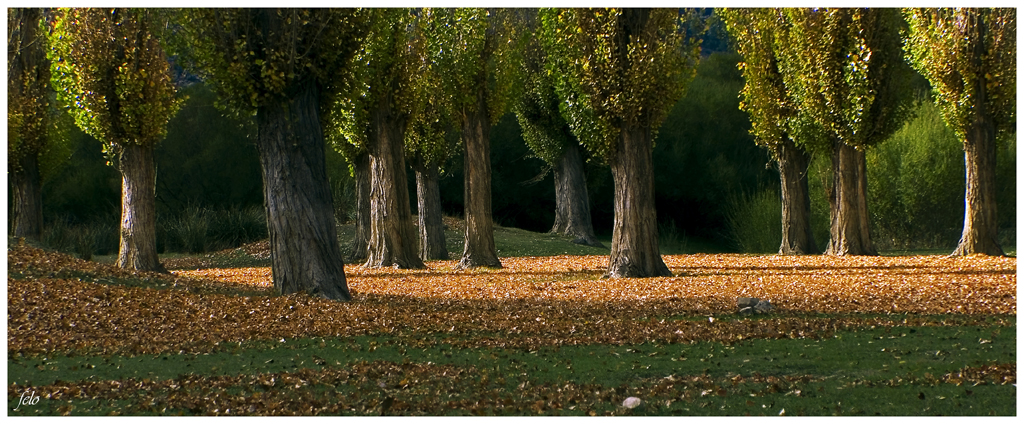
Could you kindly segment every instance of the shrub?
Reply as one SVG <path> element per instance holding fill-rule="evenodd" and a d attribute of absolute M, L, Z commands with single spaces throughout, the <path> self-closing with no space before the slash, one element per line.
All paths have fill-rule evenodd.
<path fill-rule="evenodd" d="M 178 218 L 172 221 L 167 229 L 169 250 L 172 248 L 185 253 L 201 253 L 206 252 L 209 245 L 208 236 L 210 225 L 210 214 L 204 209 L 195 205 L 190 205 L 185 210 Z"/>
<path fill-rule="evenodd" d="M 871 216 L 873 239 L 879 249 L 953 248 L 959 239 L 963 224 L 965 179 L 962 144 L 946 125 L 932 102 L 923 100 L 917 107 L 917 114 L 889 139 L 868 151 L 867 155 L 869 212 Z"/>
<path fill-rule="evenodd" d="M 265 213 L 262 207 L 253 206 L 246 208 L 231 208 L 213 213 L 212 224 L 208 230 L 210 240 L 208 247 L 218 249 L 230 248 L 267 238 L 267 229 Z"/>
<path fill-rule="evenodd" d="M 781 243 L 781 201 L 779 193 L 772 189 L 762 189 L 752 194 L 746 194 L 730 197 L 727 204 L 728 216 L 728 222 L 731 234 L 731 239 L 740 252 L 747 253 L 772 253 L 777 252 Z"/>

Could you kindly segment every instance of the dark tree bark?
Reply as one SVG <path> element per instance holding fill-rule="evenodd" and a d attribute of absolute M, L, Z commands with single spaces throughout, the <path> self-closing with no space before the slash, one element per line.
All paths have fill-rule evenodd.
<path fill-rule="evenodd" d="M 652 135 L 649 128 L 625 126 L 622 131 L 614 161 L 610 164 L 613 176 L 615 195 L 614 203 L 615 213 L 610 260 L 606 276 L 613 278 L 635 278 L 671 276 L 672 274 L 661 258 L 658 242 L 658 232 L 655 207 L 652 159 Z"/>
<path fill-rule="evenodd" d="M 496 253 L 493 233 L 493 223 L 491 205 L 491 188 L 490 143 L 489 136 L 490 124 L 487 114 L 487 105 L 481 92 L 478 96 L 476 112 L 466 113 L 462 120 L 462 132 L 464 141 L 465 175 L 464 189 L 465 215 L 465 240 L 463 256 L 455 269 L 464 269 L 478 267 L 502 267 Z"/>
<path fill-rule="evenodd" d="M 779 254 L 784 255 L 792 255 L 815 254 L 820 253 L 813 237 L 810 219 L 810 201 L 807 174 L 810 158 L 806 151 L 799 147 L 788 137 L 784 137 L 784 141 L 780 147 L 778 160 L 781 184 L 782 210 L 782 239 Z"/>
<path fill-rule="evenodd" d="M 413 227 L 408 191 L 404 153 L 404 132 L 406 120 L 385 106 L 374 111 L 371 118 L 373 123 L 369 140 L 371 185 L 370 194 L 370 238 L 368 248 L 368 258 L 364 266 L 370 268 L 395 266 L 403 269 L 424 268 L 424 264 L 417 254 L 416 238 Z"/>
<path fill-rule="evenodd" d="M 118 168 L 122 176 L 122 208 L 120 230 L 120 243 L 117 264 L 120 268 L 150 271 L 167 272 L 158 259 L 156 244 L 156 203 L 155 199 L 156 171 L 154 160 L 154 146 L 150 142 L 142 145 L 127 143 L 119 148 L 118 157 Z"/>
<path fill-rule="evenodd" d="M 19 136 L 22 140 L 19 147 L 12 151 L 8 145 L 8 173 L 12 198 L 9 234 L 39 241 L 42 233 L 41 177 L 38 160 L 41 149 L 46 145 L 45 135 L 45 117 L 50 76 L 48 63 L 45 57 L 44 40 L 39 33 L 40 8 L 27 8 L 22 9 L 8 9 L 8 100 L 17 104 L 26 97 L 34 98 L 35 109 L 21 111 L 24 120 L 36 123 L 23 122 L 18 134 L 8 134 L 9 140 Z"/>
<path fill-rule="evenodd" d="M 351 247 L 352 251 L 346 260 L 350 263 L 364 262 L 368 256 L 368 248 L 371 230 L 370 215 L 370 190 L 371 183 L 369 154 L 364 152 L 358 155 L 355 159 L 354 167 L 355 177 L 355 210 L 356 214 L 355 225 L 355 231 Z"/>
<path fill-rule="evenodd" d="M 554 168 L 554 178 L 556 201 L 556 211 L 554 223 L 550 233 L 555 234 L 560 234 L 570 237 L 574 243 L 596 247 L 605 247 L 596 238 L 592 225 L 589 202 L 583 164 L 578 145 L 571 143 L 565 147 L 562 156 Z"/>
<path fill-rule="evenodd" d="M 878 255 L 870 238 L 867 205 L 866 162 L 865 153 L 836 139 L 833 143 L 832 163 L 833 169 L 833 186 L 830 195 L 831 223 L 829 244 L 825 254 L 838 256 L 849 255 Z"/>
<path fill-rule="evenodd" d="M 24 154 L 18 159 L 19 167 L 15 172 L 9 173 L 13 200 L 11 222 L 11 234 L 16 237 L 22 237 L 34 240 L 40 240 L 42 233 L 42 214 L 41 181 L 37 154 Z"/>
<path fill-rule="evenodd" d="M 998 229 L 995 180 L 996 158 L 996 142 L 994 126 L 985 114 L 978 114 L 968 132 L 964 144 L 966 176 L 965 207 L 965 216 L 962 236 L 952 255 L 956 256 L 976 254 L 995 255 L 1004 255 L 997 238 Z"/>
<path fill-rule="evenodd" d="M 419 239 L 419 255 L 422 260 L 449 260 L 449 254 L 446 246 L 440 198 L 438 167 L 435 163 L 414 165 L 417 188 L 417 204 Z"/>
<path fill-rule="evenodd" d="M 272 273 L 276 291 L 281 294 L 301 292 L 337 300 L 351 300 L 347 285 L 334 222 L 332 200 L 326 170 L 323 136 L 319 121 L 319 100 L 317 87 L 311 80 L 298 85 L 288 99 L 269 103 L 257 109 L 258 138 L 257 142 L 264 183 L 264 193 L 271 253 Z"/>

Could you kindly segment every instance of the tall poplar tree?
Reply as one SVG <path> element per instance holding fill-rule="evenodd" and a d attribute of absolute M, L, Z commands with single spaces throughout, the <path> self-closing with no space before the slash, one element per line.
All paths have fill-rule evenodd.
<path fill-rule="evenodd" d="M 419 257 L 413 227 L 407 185 L 404 142 L 407 128 L 413 112 L 412 104 L 416 97 L 412 85 L 416 83 L 417 58 L 421 53 L 412 48 L 418 45 L 411 43 L 412 21 L 414 17 L 408 9 L 395 8 L 391 9 L 372 9 L 365 11 L 369 29 L 349 68 L 348 90 L 337 98 L 337 103 L 328 107 L 339 108 L 334 114 L 338 123 L 328 122 L 330 126 L 337 125 L 344 141 L 367 149 L 370 159 L 370 233 L 366 267 L 424 268 L 424 264 Z"/>
<path fill-rule="evenodd" d="M 262 169 L 274 284 L 279 293 L 305 292 L 331 299 L 350 300 L 334 221 L 332 201 L 326 170 L 324 138 L 321 121 L 321 104 L 333 104 L 331 97 L 340 93 L 344 71 L 366 31 L 366 25 L 361 12 L 349 9 L 262 9 L 189 9 L 178 12 L 179 29 L 174 33 L 180 56 L 215 89 L 223 105 L 236 114 L 255 114 L 258 131 L 256 144 Z"/>
<path fill-rule="evenodd" d="M 997 240 L 998 227 L 995 195 L 996 139 L 998 134 L 1015 131 L 1016 85 L 1016 9 L 1007 8 L 987 9 L 965 8 L 919 9 L 906 9 L 904 15 L 909 23 L 905 46 L 908 61 L 930 81 L 937 105 L 946 123 L 963 142 L 966 168 L 965 216 L 962 236 L 953 255 L 987 254 L 1002 256 L 1003 252 Z"/>
<path fill-rule="evenodd" d="M 574 243 L 597 247 L 604 247 L 596 238 L 591 220 L 590 205 L 579 142 L 559 111 L 560 100 L 555 91 L 554 82 L 545 67 L 545 55 L 539 38 L 533 37 L 525 51 L 523 65 L 526 69 L 523 93 L 513 107 L 523 132 L 523 138 L 535 155 L 544 160 L 553 172 L 556 201 L 555 220 L 549 233 L 569 236 Z M 531 16 L 530 24 L 536 27 L 535 16 Z"/>
<path fill-rule="evenodd" d="M 8 8 L 8 99 L 7 131 L 8 137 L 8 176 L 12 198 L 9 234 L 37 240 L 41 238 L 43 224 L 41 186 L 45 176 L 70 156 L 67 131 L 66 114 L 58 110 L 51 100 L 53 92 L 50 86 L 50 65 L 46 58 L 47 45 L 45 35 L 41 30 L 42 9 L 28 8 Z"/>
<path fill-rule="evenodd" d="M 750 131 L 757 144 L 767 149 L 779 167 L 781 187 L 782 221 L 782 240 L 778 254 L 813 254 L 819 252 L 812 233 L 810 218 L 810 200 L 807 173 L 811 155 L 794 141 L 795 135 L 790 123 L 799 118 L 795 101 L 786 89 L 779 67 L 775 45 L 775 36 L 786 28 L 781 9 L 724 9 L 719 12 L 725 20 L 728 30 L 737 43 L 737 50 L 744 57 L 740 67 L 745 81 L 740 108 L 750 114 L 751 126 Z"/>
<path fill-rule="evenodd" d="M 424 260 L 449 260 L 445 237 L 439 185 L 440 174 L 446 162 L 458 152 L 460 136 L 449 96 L 445 95 L 438 67 L 427 55 L 421 55 L 416 71 L 417 81 L 413 88 L 416 94 L 413 103 L 414 112 L 406 136 L 406 154 L 414 170 L 417 188 L 417 205 L 420 258 Z M 419 19 L 414 22 L 414 34 L 413 41 L 421 51 L 426 51 L 425 20 Z"/>
<path fill-rule="evenodd" d="M 797 102 L 798 109 L 809 118 L 797 120 L 794 128 L 797 133 L 824 132 L 831 148 L 833 181 L 830 202 L 831 221 L 829 242 L 826 255 L 877 255 L 871 239 L 867 203 L 866 159 L 864 149 L 885 139 L 899 128 L 910 113 L 912 96 L 908 94 L 911 71 L 902 59 L 899 33 L 904 24 L 897 10 L 884 8 L 837 8 L 832 9 L 785 9 L 788 30 L 776 38 L 776 51 L 781 52 L 779 64 L 787 89 Z M 798 137 L 797 141 L 809 143 L 822 137 Z"/>
<path fill-rule="evenodd" d="M 556 78 L 555 86 L 560 98 L 562 114 L 579 140 L 592 154 L 608 163 L 612 170 L 615 192 L 613 238 L 607 275 L 611 277 L 654 277 L 672 275 L 660 256 L 654 196 L 652 152 L 656 132 L 670 109 L 683 95 L 687 84 L 693 78 L 699 53 L 699 36 L 704 30 L 680 25 L 680 11 L 676 9 L 549 9 L 541 11 L 542 38 L 548 57 L 548 72 Z M 699 14 L 688 9 L 682 13 L 682 19 L 688 23 Z"/>
<path fill-rule="evenodd" d="M 181 99 L 177 98 L 164 52 L 151 30 L 151 12 L 143 9 L 59 9 L 54 14 L 49 36 L 52 83 L 61 101 L 84 132 L 101 141 L 107 158 L 120 171 L 122 178 L 122 204 L 118 266 L 127 269 L 167 271 L 159 262 L 156 250 L 155 168 L 153 154 L 155 144 L 165 136 L 167 122 L 180 107 Z"/>
<path fill-rule="evenodd" d="M 524 34 L 509 22 L 514 10 L 502 9 L 498 10 L 460 8 L 456 9 L 430 9 L 424 11 L 428 56 L 436 65 L 443 90 L 449 98 L 463 138 L 465 175 L 465 242 L 463 256 L 457 265 L 459 269 L 478 267 L 502 267 L 494 245 L 491 196 L 490 129 L 507 110 L 522 73 L 518 66 Z"/>

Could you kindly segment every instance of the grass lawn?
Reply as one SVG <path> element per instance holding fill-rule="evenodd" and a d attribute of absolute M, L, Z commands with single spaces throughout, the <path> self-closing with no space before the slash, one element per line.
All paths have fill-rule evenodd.
<path fill-rule="evenodd" d="M 1016 415 L 1016 258 L 898 256 L 848 258 L 733 255 L 666 255 L 673 277 L 617 280 L 600 279 L 608 250 L 575 245 L 560 237 L 499 227 L 494 234 L 504 268 L 452 272 L 453 261 L 429 262 L 427 270 L 368 270 L 349 264 L 345 272 L 356 299 L 346 304 L 298 295 L 274 296 L 269 276 L 269 262 L 257 246 L 205 255 L 161 257 L 174 274 L 126 272 L 103 263 L 83 261 L 8 241 L 8 415 L 694 415 L 887 415 Z M 767 314 L 739 315 L 735 298 L 746 295 L 770 299 L 775 308 Z M 446 235 L 454 260 L 461 250 L 461 234 L 453 228 Z M 622 406 L 628 397 L 640 398 L 639 407 Z"/>

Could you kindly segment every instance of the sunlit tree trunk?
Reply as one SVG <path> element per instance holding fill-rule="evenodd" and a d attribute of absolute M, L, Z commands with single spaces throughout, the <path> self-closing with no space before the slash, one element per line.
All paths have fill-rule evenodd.
<path fill-rule="evenodd" d="M 797 147 L 789 137 L 785 137 L 779 151 L 779 167 L 781 184 L 782 216 L 782 241 L 778 254 L 789 255 L 816 254 L 820 252 L 814 241 L 810 218 L 810 202 L 807 171 L 810 161 L 810 157 L 804 149 Z"/>
<path fill-rule="evenodd" d="M 311 80 L 299 85 L 297 92 L 287 100 L 272 102 L 258 108 L 257 119 L 259 133 L 257 143 L 262 169 L 270 246 L 273 279 L 277 292 L 283 294 L 301 292 L 338 300 L 350 300 L 333 215 L 332 199 L 326 172 L 324 142 L 318 115 L 318 89 Z"/>
<path fill-rule="evenodd" d="M 438 168 L 436 164 L 429 163 L 416 166 L 415 171 L 417 187 L 417 201 L 419 240 L 419 255 L 422 260 L 449 260 L 449 254 L 445 242 L 444 228 L 440 198 Z"/>
<path fill-rule="evenodd" d="M 994 127 L 983 114 L 979 114 L 970 128 L 964 143 L 966 176 L 965 209 L 965 216 L 962 236 L 953 254 L 954 256 L 975 254 L 998 255 L 1004 254 L 998 241 L 998 229 L 995 181 L 996 157 L 996 141 Z"/>
<path fill-rule="evenodd" d="M 830 197 L 831 220 L 830 239 L 826 254 L 839 256 L 848 255 L 878 255 L 869 236 L 869 218 L 867 214 L 867 206 L 866 161 L 865 152 L 843 143 L 837 139 L 833 143 L 832 163 L 833 169 L 833 185 Z"/>
<path fill-rule="evenodd" d="M 372 113 L 371 121 L 373 126 L 369 139 L 371 185 L 370 196 L 371 213 L 368 258 L 364 266 L 372 268 L 380 267 L 423 268 L 424 264 L 417 254 L 416 238 L 413 228 L 407 184 L 404 150 L 404 130 L 406 123 L 404 118 L 393 113 L 389 107 L 380 107 Z"/>
<path fill-rule="evenodd" d="M 604 247 L 596 238 L 593 227 L 590 213 L 589 200 L 581 155 L 577 144 L 569 144 L 564 149 L 563 154 L 554 168 L 554 180 L 556 200 L 556 210 L 554 223 L 550 233 L 555 234 L 561 234 L 572 238 L 574 243 L 597 247 Z"/>
<path fill-rule="evenodd" d="M 652 136 L 649 128 L 627 126 L 622 129 L 621 136 L 614 162 L 610 164 L 614 183 L 614 206 L 615 214 L 609 267 L 606 276 L 614 278 L 635 278 L 668 276 L 672 275 L 660 255 L 655 205 L 652 159 Z"/>
<path fill-rule="evenodd" d="M 167 272 L 158 259 L 156 244 L 156 215 L 155 204 L 156 170 L 154 160 L 154 147 L 152 143 L 136 144 L 127 142 L 123 147 L 119 146 L 118 167 L 122 177 L 122 207 L 120 227 L 120 240 L 117 264 L 120 268 L 150 271 Z"/>
<path fill-rule="evenodd" d="M 487 116 L 487 105 L 480 92 L 475 112 L 467 113 L 462 120 L 462 131 L 464 142 L 465 183 L 464 187 L 465 227 L 465 239 L 463 255 L 456 269 L 480 267 L 502 267 L 496 253 L 493 233 L 493 223 L 491 205 L 491 182 L 489 124 Z"/>

